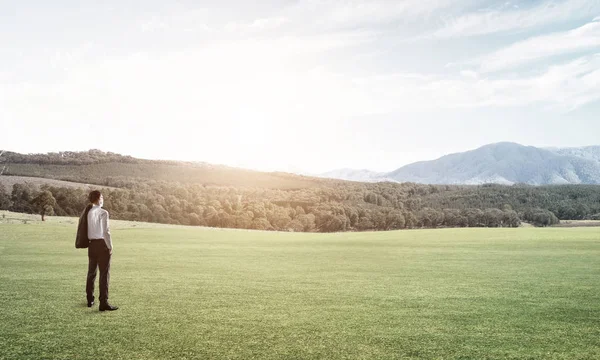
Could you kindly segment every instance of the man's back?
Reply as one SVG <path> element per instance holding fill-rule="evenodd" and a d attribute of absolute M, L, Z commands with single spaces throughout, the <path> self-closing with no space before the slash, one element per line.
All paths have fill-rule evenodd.
<path fill-rule="evenodd" d="M 95 239 L 104 239 L 106 245 L 109 250 L 112 250 L 112 240 L 110 236 L 109 223 L 109 216 L 108 211 L 104 210 L 101 206 L 95 205 L 94 204 L 88 213 L 87 222 L 88 220 L 88 237 L 90 240 Z"/>

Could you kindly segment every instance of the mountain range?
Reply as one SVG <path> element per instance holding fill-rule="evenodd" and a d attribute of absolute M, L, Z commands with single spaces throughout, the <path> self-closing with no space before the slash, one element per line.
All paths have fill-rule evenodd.
<path fill-rule="evenodd" d="M 364 182 L 381 182 L 385 181 L 400 182 L 410 182 L 430 184 L 465 184 L 470 185 L 490 183 L 507 184 L 523 183 L 533 185 L 564 184 L 600 184 L 600 146 L 593 146 L 573 148 L 542 148 L 521 145 L 516 143 L 502 142 L 481 147 L 471 151 L 447 155 L 435 160 L 419 162 L 407 165 L 388 173 L 375 172 L 367 170 L 342 169 L 320 174 L 321 177 Z"/>

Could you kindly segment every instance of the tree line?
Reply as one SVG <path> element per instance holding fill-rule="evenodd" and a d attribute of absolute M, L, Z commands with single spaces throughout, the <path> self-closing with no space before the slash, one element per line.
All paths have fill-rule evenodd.
<path fill-rule="evenodd" d="M 449 227 L 514 227 L 525 221 L 538 226 L 550 226 L 561 220 L 600 219 L 600 185 L 531 186 L 522 184 L 510 186 L 489 184 L 477 186 L 447 185 L 429 185 L 410 183 L 362 183 L 313 178 L 283 173 L 266 173 L 207 164 L 146 160 L 95 150 L 84 152 L 67 152 L 27 155 L 5 152 L 0 161 L 7 169 L 4 175 L 36 176 L 97 185 L 105 195 L 105 206 L 111 213 L 112 218 L 173 224 L 269 230 L 323 232 Z M 7 190 L 0 185 L 0 209 L 48 215 L 78 216 L 86 204 L 87 193 L 84 189 L 43 186 L 39 188 L 22 182 Z"/>
<path fill-rule="evenodd" d="M 547 200 L 547 194 L 540 189 L 528 188 L 529 200 L 523 203 L 518 196 L 514 199 L 508 198 L 514 187 L 453 187 L 412 184 L 370 184 L 348 183 L 344 186 L 337 186 L 290 190 L 215 186 L 177 183 L 151 180 L 114 178 L 109 181 L 111 188 L 101 189 L 105 198 L 104 205 L 114 219 L 200 226 L 247 229 L 310 232 L 364 231 L 450 227 L 517 227 L 524 221 L 539 226 L 548 226 L 560 222 L 556 212 L 539 206 Z M 37 187 L 26 183 L 14 184 L 10 192 L 0 186 L 0 209 L 45 215 L 78 216 L 87 203 L 87 189 L 46 186 Z M 587 204 L 583 207 L 577 206 L 570 212 L 572 198 L 564 199 L 564 207 L 557 205 L 558 213 L 565 219 L 590 219 L 600 212 L 598 204 Z M 470 201 L 448 206 L 461 191 Z M 494 200 L 494 194 L 502 190 L 504 195 Z M 562 190 L 556 187 L 544 191 Z M 520 194 L 525 190 L 521 189 L 515 193 Z"/>

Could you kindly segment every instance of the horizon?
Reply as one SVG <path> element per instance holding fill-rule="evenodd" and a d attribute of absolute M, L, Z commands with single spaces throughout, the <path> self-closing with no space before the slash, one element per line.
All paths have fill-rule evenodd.
<path fill-rule="evenodd" d="M 51 3 L 39 1 L 0 4 L 0 112 L 3 148 L 24 154 L 99 149 L 140 158 L 206 162 L 262 171 L 279 171 L 318 174 L 343 168 L 387 172 L 418 161 L 426 161 L 500 142 L 513 142 L 542 148 L 594 146 L 600 129 L 600 2 L 591 0 L 451 1 L 303 1 L 291 2 L 272 0 L 257 5 L 234 0 L 196 4 L 186 0 L 175 4 L 150 1 L 141 6 L 131 2 L 80 3 L 64 0 Z"/>
<path fill-rule="evenodd" d="M 485 144 L 478 147 L 454 153 L 443 154 L 435 158 L 419 160 L 407 164 L 403 164 L 391 170 L 378 171 L 366 168 L 335 168 L 319 173 L 312 173 L 301 169 L 294 171 L 290 171 L 282 169 L 262 169 L 247 167 L 242 167 L 219 163 L 213 163 L 201 160 L 190 160 L 174 158 L 146 158 L 124 153 L 119 153 L 108 150 L 94 148 L 79 150 L 63 150 L 40 153 L 20 153 L 26 155 L 45 154 L 56 152 L 85 152 L 94 150 L 98 150 L 107 153 L 113 153 L 124 156 L 130 156 L 137 159 L 144 160 L 153 160 L 176 161 L 199 163 L 207 163 L 212 165 L 233 167 L 248 170 L 263 172 L 285 172 L 308 176 L 320 176 L 332 172 L 345 170 L 354 171 L 366 171 L 384 174 L 395 171 L 405 166 L 422 162 L 429 162 L 438 160 L 443 157 L 477 150 L 484 147 L 489 146 L 503 144 L 512 144 L 526 147 L 536 147 L 527 144 L 523 144 L 507 141 L 502 141 L 495 143 Z M 543 147 L 537 147 L 536 148 L 545 150 L 554 149 L 571 149 L 595 147 L 600 147 L 600 145 L 587 145 L 568 147 L 559 147 L 555 146 Z M 19 152 L 8 149 L 0 149 L 0 156 L 4 151 L 19 153 Z"/>

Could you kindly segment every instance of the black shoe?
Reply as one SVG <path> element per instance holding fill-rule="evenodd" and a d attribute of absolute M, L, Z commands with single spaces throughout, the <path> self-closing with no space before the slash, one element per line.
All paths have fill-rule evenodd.
<path fill-rule="evenodd" d="M 99 311 L 113 311 L 118 310 L 118 307 L 110 305 L 111 304 L 106 303 L 99 305 Z"/>
<path fill-rule="evenodd" d="M 92 298 L 90 301 L 88 298 L 87 306 L 88 308 L 93 306 L 94 304 L 94 300 L 96 299 Z"/>

